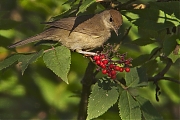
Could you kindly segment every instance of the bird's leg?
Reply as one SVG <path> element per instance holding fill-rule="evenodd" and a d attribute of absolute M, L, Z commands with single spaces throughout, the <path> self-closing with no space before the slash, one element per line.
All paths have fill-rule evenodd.
<path fill-rule="evenodd" d="M 45 50 L 44 51 L 45 54 L 47 52 L 55 49 L 54 46 L 51 46 L 52 48 Z"/>
<path fill-rule="evenodd" d="M 87 56 L 90 56 L 88 55 L 93 56 L 97 55 L 97 53 L 91 52 L 83 51 L 79 49 L 76 49 L 76 52 L 83 54 Z"/>

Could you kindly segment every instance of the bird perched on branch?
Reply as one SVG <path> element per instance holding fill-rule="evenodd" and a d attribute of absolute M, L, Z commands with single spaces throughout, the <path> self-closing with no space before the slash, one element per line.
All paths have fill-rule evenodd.
<path fill-rule="evenodd" d="M 44 31 L 36 35 L 26 39 L 13 44 L 8 48 L 12 48 L 24 45 L 32 42 L 36 42 L 40 41 L 49 40 L 57 41 L 68 48 L 82 54 L 95 55 L 95 53 L 89 51 L 94 49 L 103 45 L 103 43 L 107 41 L 111 36 L 111 31 L 114 31 L 118 36 L 118 30 L 122 24 L 122 16 L 119 11 L 113 9 L 107 10 L 106 10 L 94 15 L 87 15 L 75 17 L 70 17 L 51 22 L 45 22 L 49 27 Z"/>

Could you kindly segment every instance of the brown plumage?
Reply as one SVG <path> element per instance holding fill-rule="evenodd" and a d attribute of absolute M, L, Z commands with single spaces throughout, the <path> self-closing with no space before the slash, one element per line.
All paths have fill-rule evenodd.
<path fill-rule="evenodd" d="M 118 30 L 122 24 L 122 15 L 117 11 L 112 9 L 110 10 L 106 10 L 100 13 L 93 15 L 88 15 L 76 17 L 70 17 L 61 19 L 57 21 L 51 22 L 46 22 L 46 23 L 49 27 L 43 32 L 34 36 L 18 42 L 11 45 L 9 48 L 12 48 L 24 45 L 33 42 L 37 42 L 43 40 L 51 40 L 60 42 L 63 45 L 72 50 L 75 50 L 80 53 L 85 54 L 91 54 L 91 52 L 84 52 L 94 49 L 103 45 L 103 43 L 107 41 L 111 36 L 111 31 L 115 31 L 115 32 L 118 36 Z M 84 51 L 81 50 L 86 50 Z"/>

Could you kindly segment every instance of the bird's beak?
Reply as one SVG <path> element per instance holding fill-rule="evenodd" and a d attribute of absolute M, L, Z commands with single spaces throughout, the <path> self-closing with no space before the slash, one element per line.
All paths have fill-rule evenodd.
<path fill-rule="evenodd" d="M 118 35 L 118 29 L 117 28 L 113 28 L 115 33 L 116 33 L 117 37 Z"/>

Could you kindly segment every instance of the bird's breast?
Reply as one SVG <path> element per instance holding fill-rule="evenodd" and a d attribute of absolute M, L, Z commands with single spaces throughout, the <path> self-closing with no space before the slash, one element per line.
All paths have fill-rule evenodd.
<path fill-rule="evenodd" d="M 73 50 L 80 49 L 85 49 L 83 50 L 90 49 L 94 49 L 103 45 L 103 43 L 107 41 L 111 35 L 111 33 L 110 32 L 106 32 L 105 34 L 100 33 L 99 35 L 97 34 L 88 35 L 83 33 L 75 32 L 71 32 L 70 34 L 64 35 L 62 36 L 65 36 L 60 38 L 62 38 L 60 42 L 67 47 Z M 65 31 L 64 33 L 66 33 Z"/>

